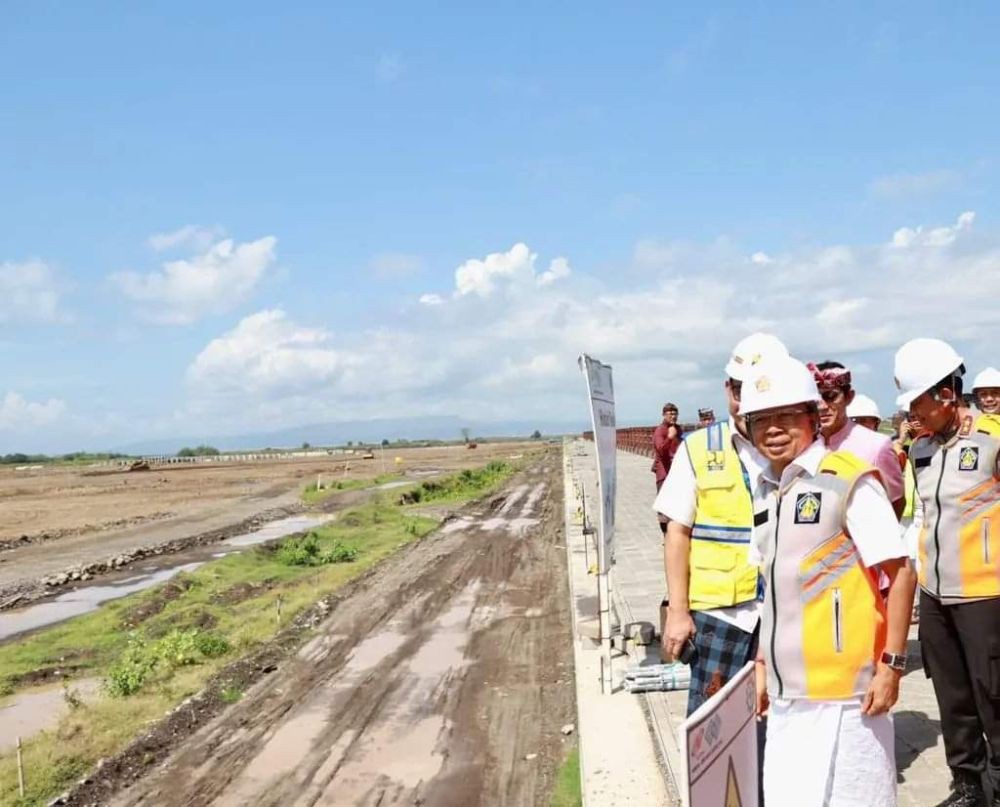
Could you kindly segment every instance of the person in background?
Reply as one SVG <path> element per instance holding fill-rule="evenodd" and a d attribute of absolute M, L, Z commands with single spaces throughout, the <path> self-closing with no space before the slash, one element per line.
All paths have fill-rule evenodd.
<path fill-rule="evenodd" d="M 698 424 L 699 428 L 705 428 L 715 423 L 716 419 L 713 409 L 709 408 L 700 408 L 698 411 L 698 416 L 699 420 Z"/>
<path fill-rule="evenodd" d="M 874 432 L 878 432 L 882 419 L 875 401 L 869 397 L 860 393 L 856 393 L 852 401 L 847 407 L 846 414 L 851 421 Z"/>
<path fill-rule="evenodd" d="M 662 417 L 661 423 L 654 429 L 653 438 L 653 451 L 654 457 L 651 469 L 655 476 L 656 491 L 659 492 L 670 470 L 676 453 L 681 441 L 681 430 L 677 423 L 679 411 L 675 404 L 669 402 L 664 404 L 661 411 Z M 659 519 L 661 531 L 665 536 L 667 528 L 667 519 L 661 515 Z"/>
<path fill-rule="evenodd" d="M 906 556 L 892 506 L 873 466 L 848 451 L 830 451 L 820 436 L 819 394 L 812 370 L 793 358 L 761 364 L 745 383 L 740 407 L 755 445 L 767 461 L 754 494 L 754 525 L 750 561 L 761 563 L 765 586 L 760 647 L 757 657 L 757 711 L 768 716 L 764 756 L 763 789 L 766 807 L 838 805 L 845 807 L 896 807 L 896 776 L 893 722 L 888 712 L 898 698 L 899 681 L 905 669 L 907 633 L 916 580 Z M 889 579 L 888 594 L 884 602 L 876 585 L 879 575 Z"/>
<path fill-rule="evenodd" d="M 808 365 L 814 375 L 821 399 L 818 405 L 821 432 L 827 446 L 834 451 L 849 451 L 876 468 L 898 518 L 905 506 L 903 475 L 899 460 L 888 437 L 857 425 L 848 418 L 847 409 L 855 398 L 850 371 L 838 362 L 827 361 Z"/>
<path fill-rule="evenodd" d="M 1000 371 L 993 367 L 988 367 L 979 373 L 974 380 L 972 390 L 976 400 L 976 404 L 981 413 L 992 416 L 1000 417 Z"/>
<path fill-rule="evenodd" d="M 993 805 L 1000 805 L 1000 438 L 981 428 L 982 418 L 967 408 L 962 396 L 964 362 L 952 346 L 940 340 L 923 338 L 909 341 L 895 353 L 894 375 L 899 392 L 897 403 L 917 415 L 922 429 L 908 448 L 918 494 L 911 528 L 919 540 L 920 627 L 919 638 L 925 673 L 931 678 L 939 707 L 946 760 L 952 775 L 952 794 L 942 805 L 953 807 L 982 807 L 987 804 L 982 781 L 984 774 L 992 781 Z"/>
<path fill-rule="evenodd" d="M 758 569 L 747 561 L 753 520 L 751 493 L 764 461 L 750 443 L 738 408 L 744 378 L 762 361 L 773 356 L 787 356 L 787 349 L 774 335 L 756 332 L 737 343 L 726 365 L 724 386 L 730 418 L 689 434 L 680 447 L 670 473 L 656 499 L 653 509 L 670 519 L 663 553 L 669 598 L 661 641 L 668 658 L 684 657 L 692 669 L 686 709 L 690 715 L 754 657 L 760 610 Z"/>

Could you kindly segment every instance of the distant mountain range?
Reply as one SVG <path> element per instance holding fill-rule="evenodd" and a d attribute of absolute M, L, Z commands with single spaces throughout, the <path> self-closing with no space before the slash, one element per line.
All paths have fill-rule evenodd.
<path fill-rule="evenodd" d="M 120 447 L 116 451 L 132 455 L 173 454 L 187 446 L 209 445 L 224 451 L 272 448 L 296 448 L 305 443 L 315 446 L 342 445 L 348 442 L 377 444 L 384 440 L 462 440 L 462 429 L 468 429 L 470 438 L 507 437 L 529 437 L 537 429 L 544 435 L 556 435 L 581 432 L 590 426 L 581 418 L 579 422 L 523 421 L 480 422 L 454 416 L 428 416 L 422 417 L 345 421 L 286 428 L 274 431 L 229 435 L 210 434 L 183 438 L 169 438 L 141 441 Z"/>

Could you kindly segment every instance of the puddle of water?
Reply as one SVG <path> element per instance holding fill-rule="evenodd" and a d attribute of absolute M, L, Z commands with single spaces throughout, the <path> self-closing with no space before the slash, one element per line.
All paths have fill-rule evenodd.
<path fill-rule="evenodd" d="M 295 516 L 270 522 L 257 531 L 231 537 L 222 542 L 224 546 L 243 547 L 253 546 L 317 527 L 331 520 L 329 516 L 304 516 Z"/>
<path fill-rule="evenodd" d="M 94 611 L 103 603 L 145 590 L 167 581 L 180 573 L 197 569 L 205 562 L 204 550 L 195 549 L 188 553 L 181 553 L 173 558 L 174 565 L 145 573 L 135 574 L 106 584 L 84 585 L 71 589 L 51 600 L 0 613 L 0 642 L 22 633 L 44 627 Z M 211 553 L 208 557 L 217 558 L 263 543 L 316 527 L 331 520 L 330 516 L 294 516 L 269 523 L 256 532 L 238 535 L 220 543 L 224 550 Z M 192 554 L 203 559 L 190 561 Z M 165 555 L 159 562 L 170 557 Z"/>
<path fill-rule="evenodd" d="M 25 741 L 41 732 L 55 727 L 70 708 L 61 685 L 56 685 L 20 693 L 10 699 L 0 706 L 0 723 L 5 729 L 0 735 L 0 753 L 4 753 L 15 748 L 17 736 Z M 69 690 L 76 693 L 81 700 L 88 701 L 96 697 L 100 688 L 100 679 L 81 679 L 68 682 Z"/>
<path fill-rule="evenodd" d="M 411 484 L 412 484 L 412 480 L 399 480 L 382 484 L 377 486 L 377 490 L 387 490 L 397 488 Z"/>
<path fill-rule="evenodd" d="M 54 624 L 96 610 L 102 603 L 144 590 L 166 581 L 180 573 L 198 568 L 203 563 L 193 562 L 144 575 L 134 576 L 113 584 L 81 587 L 62 594 L 52 600 L 18 609 L 0 613 L 0 642 L 21 633 Z"/>

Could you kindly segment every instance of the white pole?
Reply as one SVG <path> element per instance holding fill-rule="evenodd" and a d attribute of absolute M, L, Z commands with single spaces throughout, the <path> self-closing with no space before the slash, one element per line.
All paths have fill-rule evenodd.
<path fill-rule="evenodd" d="M 16 739 L 16 747 L 17 763 L 19 787 L 19 793 L 21 798 L 24 798 L 25 794 L 25 785 L 22 752 L 22 742 L 19 735 Z"/>

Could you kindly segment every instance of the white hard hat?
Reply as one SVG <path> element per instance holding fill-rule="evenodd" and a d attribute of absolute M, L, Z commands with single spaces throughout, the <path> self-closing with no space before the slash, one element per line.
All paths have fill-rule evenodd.
<path fill-rule="evenodd" d="M 854 399 L 848 406 L 846 412 L 848 418 L 875 418 L 882 420 L 877 405 L 874 400 L 864 394 L 856 393 Z"/>
<path fill-rule="evenodd" d="M 896 352 L 894 367 L 895 382 L 899 393 L 896 399 L 897 406 L 908 409 L 913 400 L 959 369 L 963 363 L 962 357 L 948 344 L 942 340 L 930 338 L 919 338 L 908 341 Z"/>
<path fill-rule="evenodd" d="M 752 368 L 763 361 L 773 358 L 785 357 L 789 355 L 786 347 L 777 337 L 766 333 L 758 332 L 750 335 L 741 340 L 734 348 L 725 369 L 726 374 L 731 378 L 740 381 L 745 381 Z"/>
<path fill-rule="evenodd" d="M 993 367 L 988 367 L 978 373 L 972 386 L 972 391 L 983 388 L 1000 388 L 1000 370 Z"/>
<path fill-rule="evenodd" d="M 820 398 L 813 372 L 808 369 L 805 364 L 789 356 L 785 355 L 767 360 L 754 367 L 748 378 L 744 379 L 739 414 L 745 415 L 769 409 L 801 403 L 818 403 Z"/>

